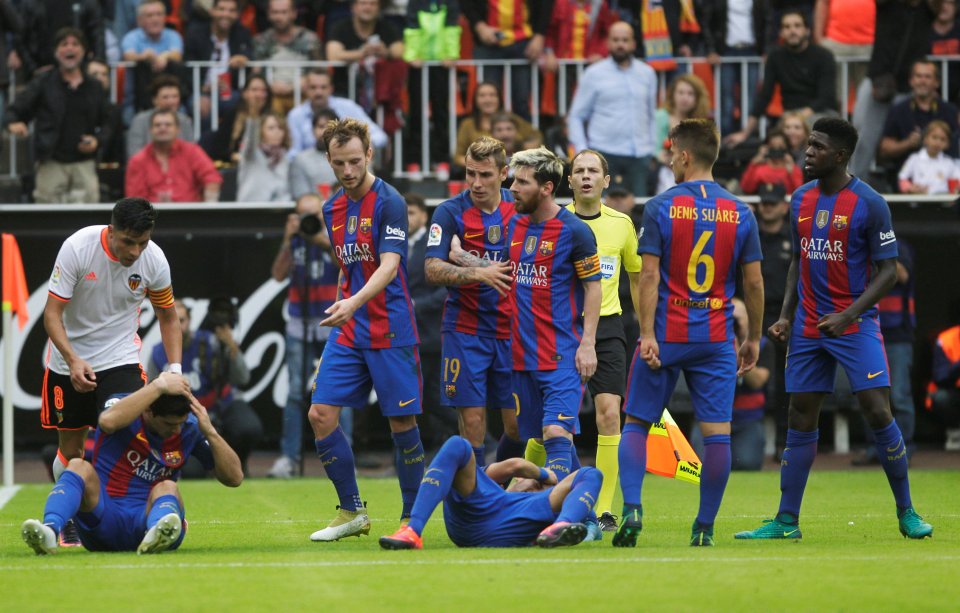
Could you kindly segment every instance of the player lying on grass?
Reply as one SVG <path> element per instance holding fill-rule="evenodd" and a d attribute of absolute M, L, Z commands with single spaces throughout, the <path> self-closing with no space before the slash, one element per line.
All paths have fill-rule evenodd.
<path fill-rule="evenodd" d="M 470 442 L 459 436 L 453 436 L 445 442 L 425 473 L 416 497 L 409 522 L 392 535 L 379 538 L 383 549 L 422 549 L 421 537 L 426 523 L 438 504 L 444 502 L 444 521 L 449 538 L 459 547 L 521 547 L 536 543 L 544 548 L 578 544 L 588 536 L 588 520 L 596 527 L 596 518 L 592 511 L 603 480 L 601 471 L 589 467 L 573 472 L 558 484 L 555 473 L 520 458 L 514 458 L 492 464 L 484 468 L 478 467 Z M 514 478 L 518 481 L 506 492 L 501 485 Z"/>
<path fill-rule="evenodd" d="M 183 376 L 163 372 L 156 380 L 132 394 L 107 400 L 107 408 L 99 417 L 93 463 L 73 458 L 48 495 L 42 522 L 29 518 L 21 526 L 22 539 L 38 554 L 51 554 L 58 548 L 57 535 L 65 522 L 73 518 L 77 525 L 82 545 L 92 551 L 116 551 L 135 550 L 139 553 L 155 553 L 179 547 L 185 533 L 184 509 L 176 481 L 188 456 L 194 454 L 206 468 L 213 468 L 218 481 L 230 487 L 238 487 L 243 479 L 240 459 L 212 426 L 206 410 L 190 393 L 189 383 Z"/>

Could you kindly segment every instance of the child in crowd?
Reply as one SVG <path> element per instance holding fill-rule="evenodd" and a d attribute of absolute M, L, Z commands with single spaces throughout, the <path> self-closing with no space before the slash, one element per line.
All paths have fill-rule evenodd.
<path fill-rule="evenodd" d="M 932 120 L 923 131 L 923 147 L 918 151 L 910 155 L 899 172 L 899 188 L 902 193 L 939 194 L 958 193 L 958 185 L 960 185 L 960 171 L 955 160 L 943 152 L 950 146 L 951 130 L 947 123 L 941 120 Z"/>

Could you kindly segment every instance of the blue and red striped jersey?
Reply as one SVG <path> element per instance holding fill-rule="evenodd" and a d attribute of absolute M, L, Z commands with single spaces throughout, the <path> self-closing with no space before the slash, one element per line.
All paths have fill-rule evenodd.
<path fill-rule="evenodd" d="M 507 225 L 515 213 L 514 198 L 509 190 L 501 189 L 501 204 L 494 212 L 486 213 L 474 205 L 467 190 L 441 204 L 434 213 L 429 231 L 426 258 L 448 259 L 452 237 L 457 235 L 464 250 L 484 260 L 500 262 L 507 260 L 506 235 Z M 510 339 L 510 324 L 513 310 L 508 296 L 500 296 L 494 288 L 482 283 L 448 287 L 448 296 L 445 303 L 441 330 L 445 332 L 455 331 L 479 336 L 506 339 Z"/>
<path fill-rule="evenodd" d="M 322 211 L 335 256 L 343 273 L 340 287 L 342 299 L 347 299 L 360 291 L 379 267 L 381 253 L 397 253 L 402 257 L 396 277 L 381 292 L 355 311 L 352 318 L 339 329 L 332 332 L 330 340 L 349 347 L 371 349 L 409 346 L 420 343 L 407 283 L 408 225 L 405 201 L 395 189 L 378 177 L 368 192 L 358 201 L 352 201 L 341 188 L 324 205 Z"/>
<path fill-rule="evenodd" d="M 867 184 L 854 176 L 845 187 L 835 194 L 827 196 L 820 192 L 817 180 L 807 183 L 793 193 L 791 207 L 794 252 L 799 254 L 798 303 L 794 324 L 795 329 L 808 338 L 821 338 L 817 323 L 825 315 L 842 311 L 850 306 L 863 292 L 869 282 L 872 262 L 897 257 L 898 249 L 889 208 L 885 200 Z M 873 304 L 859 318 L 877 318 L 877 306 Z M 859 330 L 859 320 L 853 322 L 843 333 L 848 334 Z"/>
<path fill-rule="evenodd" d="M 288 313 L 291 318 L 326 318 L 324 311 L 335 302 L 340 268 L 334 264 L 328 253 L 319 246 L 307 241 L 301 235 L 297 234 L 291 237 L 291 251 L 293 260 L 288 289 Z"/>
<path fill-rule="evenodd" d="M 181 470 L 190 454 L 196 456 L 207 469 L 213 468 L 213 457 L 207 441 L 200 432 L 196 417 L 190 414 L 179 433 L 163 440 L 146 428 L 141 416 L 134 420 L 130 425 L 111 434 L 96 430 L 92 463 L 106 492 L 114 499 L 122 499 L 135 504 L 145 504 L 150 491 L 157 482 L 165 480 L 178 480 Z"/>
<path fill-rule="evenodd" d="M 738 265 L 762 260 L 757 224 L 750 208 L 713 181 L 689 181 L 673 187 L 647 202 L 640 231 L 638 253 L 660 257 L 660 278 L 655 319 L 655 338 L 659 341 L 684 343 L 729 341 L 733 339 L 733 306 L 731 300 L 735 290 Z"/>
<path fill-rule="evenodd" d="M 514 281 L 510 297 L 514 314 L 511 324 L 511 337 L 513 369 L 519 371 L 575 368 L 575 354 L 582 336 L 584 291 L 582 281 L 600 281 L 601 277 L 595 237 L 589 226 L 567 210 L 560 207 L 557 216 L 539 224 L 526 215 L 515 215 L 508 224 L 509 257 L 513 269 Z"/>

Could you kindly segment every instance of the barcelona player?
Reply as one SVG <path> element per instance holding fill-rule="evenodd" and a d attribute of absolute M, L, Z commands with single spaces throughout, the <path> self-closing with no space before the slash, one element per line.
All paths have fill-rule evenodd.
<path fill-rule="evenodd" d="M 601 273 L 602 300 L 597 332 L 597 372 L 588 380 L 588 389 L 594 401 L 598 434 L 596 465 L 606 476 L 597 503 L 600 527 L 605 531 L 616 531 L 618 519 L 611 511 L 618 475 L 618 450 L 620 439 L 620 419 L 621 401 L 625 394 L 627 345 L 619 293 L 621 266 L 626 269 L 630 283 L 634 312 L 638 312 L 638 279 L 642 261 L 637 251 L 638 241 L 635 226 L 630 217 L 607 206 L 601 200 L 602 191 L 609 187 L 610 179 L 607 160 L 598 151 L 583 149 L 572 160 L 569 182 L 573 192 L 573 202 L 566 207 L 589 226 L 596 237 Z"/>
<path fill-rule="evenodd" d="M 402 498 L 402 518 L 409 515 L 424 468 L 424 452 L 415 416 L 421 412 L 421 377 L 416 324 L 407 284 L 407 206 L 400 193 L 368 170 L 373 154 L 367 125 L 354 119 L 331 121 L 324 133 L 327 155 L 341 187 L 322 207 L 322 213 L 333 251 L 340 268 L 340 298 L 324 312 L 329 316 L 319 324 L 333 328 L 318 366 L 308 416 L 316 438 L 315 447 L 339 498 L 339 513 L 327 527 L 311 534 L 312 541 L 334 541 L 344 537 L 370 533 L 370 522 L 358 490 L 353 451 L 338 422 L 342 407 L 365 406 L 371 385 L 376 389 L 382 414 L 388 418 L 396 451 L 395 459 Z"/>
<path fill-rule="evenodd" d="M 643 260 L 639 284 L 640 342 L 634 356 L 627 392 L 626 421 L 619 450 L 624 515 L 612 542 L 615 547 L 635 546 L 642 524 L 641 492 L 646 463 L 646 440 L 651 423 L 658 421 L 682 370 L 690 390 L 695 414 L 704 436 L 704 455 L 701 477 L 699 510 L 692 527 L 691 546 L 713 546 L 713 527 L 731 469 L 730 434 L 736 378 L 752 369 L 758 359 L 764 298 L 758 228 L 751 209 L 713 181 L 712 168 L 719 152 L 719 132 L 711 120 L 693 119 L 682 121 L 670 131 L 671 165 L 677 185 L 646 203 L 638 248 Z M 743 272 L 744 299 L 749 321 L 747 337 L 738 350 L 734 347 L 733 298 L 738 266 Z"/>
<path fill-rule="evenodd" d="M 428 236 L 425 267 L 428 282 L 449 287 L 441 325 L 442 337 L 442 404 L 459 409 L 459 433 L 473 445 L 477 463 L 484 466 L 485 409 L 501 409 L 505 430 L 497 450 L 497 461 L 521 455 L 523 451 L 516 425 L 515 405 L 509 385 L 504 384 L 510 377 L 510 324 L 512 312 L 508 294 L 512 280 L 510 266 L 507 261 L 506 228 L 515 212 L 512 193 L 500 187 L 507 174 L 506 157 L 503 143 L 490 137 L 482 137 L 468 147 L 465 158 L 466 176 L 469 189 L 442 203 L 434 213 Z M 455 236 L 465 251 L 490 265 L 483 267 L 464 267 L 449 261 L 450 245 Z"/>
<path fill-rule="evenodd" d="M 482 467 L 476 463 L 471 442 L 455 435 L 448 439 L 434 458 L 424 475 L 409 522 L 392 535 L 379 538 L 381 547 L 388 550 L 422 549 L 422 536 L 426 523 L 438 504 L 442 501 L 445 527 L 449 537 L 458 547 L 520 547 L 534 544 L 547 548 L 575 545 L 583 541 L 588 534 L 586 522 L 593 519 L 593 508 L 603 477 L 599 470 L 589 467 L 579 469 L 558 483 L 556 473 L 520 458 L 513 458 Z M 515 478 L 514 482 L 504 492 L 504 486 Z"/>
<path fill-rule="evenodd" d="M 895 285 L 898 248 L 887 202 L 866 184 L 846 171 L 859 137 L 854 126 L 839 118 L 822 118 L 814 124 L 805 153 L 805 173 L 814 179 L 793 193 L 791 205 L 793 255 L 780 317 L 767 331 L 776 342 L 787 342 L 786 391 L 791 394 L 786 442 L 781 463 L 781 499 L 777 516 L 757 529 L 735 534 L 740 539 L 800 539 L 799 514 L 805 485 L 817 451 L 819 410 L 824 396 L 832 392 L 838 362 L 843 367 L 874 434 L 877 452 L 895 499 L 900 532 L 913 540 L 931 536 L 934 529 L 915 512 L 910 496 L 907 453 L 902 434 L 890 411 L 890 381 L 883 340 L 879 329 L 877 303 Z"/>
<path fill-rule="evenodd" d="M 229 487 L 238 487 L 244 478 L 239 458 L 212 425 L 205 408 L 191 395 L 189 383 L 183 376 L 167 372 L 130 395 L 116 394 L 107 401 L 107 407 L 99 416 L 92 462 L 77 458 L 71 459 L 48 496 L 42 521 L 28 518 L 21 526 L 22 539 L 39 555 L 54 553 L 58 548 L 57 533 L 69 519 L 74 519 L 83 546 L 92 551 L 121 551 L 136 550 L 138 554 L 157 553 L 179 547 L 185 535 L 184 506 L 176 482 L 188 456 L 193 455 L 207 468 L 213 468 L 217 479 Z"/>

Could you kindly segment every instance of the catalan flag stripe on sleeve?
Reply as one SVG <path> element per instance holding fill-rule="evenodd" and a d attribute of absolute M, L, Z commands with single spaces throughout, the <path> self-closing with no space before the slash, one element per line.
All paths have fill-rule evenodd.
<path fill-rule="evenodd" d="M 174 295 L 173 297 L 172 285 L 159 290 L 148 290 L 147 292 L 152 305 L 157 308 L 168 308 L 174 306 Z"/>
<path fill-rule="evenodd" d="M 578 277 L 582 279 L 590 277 L 600 273 L 600 263 L 599 256 L 596 254 L 575 262 L 575 269 Z"/>

